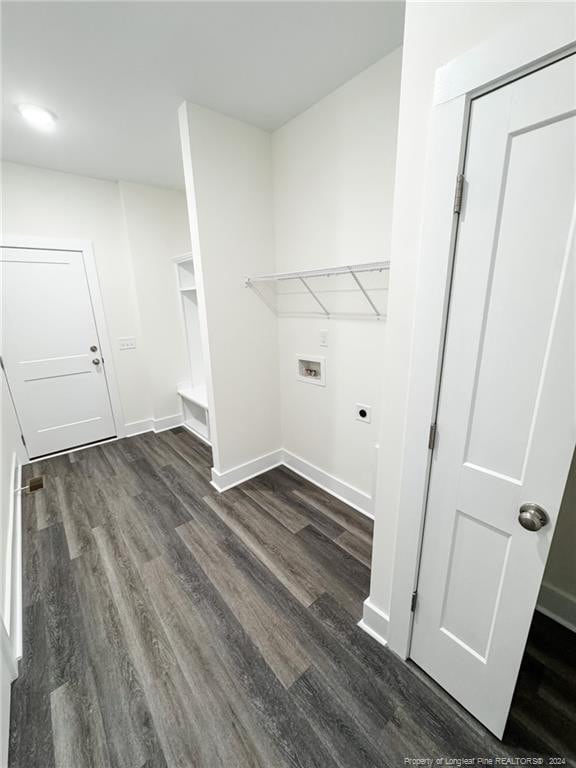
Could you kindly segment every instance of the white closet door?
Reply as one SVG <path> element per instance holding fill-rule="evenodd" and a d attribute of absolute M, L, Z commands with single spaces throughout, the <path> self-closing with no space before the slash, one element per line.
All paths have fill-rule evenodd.
<path fill-rule="evenodd" d="M 3 290 L 3 360 L 6 374 L 29 454 L 32 458 L 115 436 L 116 432 L 84 264 L 82 252 L 15 248 L 2 248 Z"/>
<path fill-rule="evenodd" d="M 432 468 L 411 651 L 412 658 L 497 736 L 503 733 L 575 444 L 575 265 L 574 232 L 576 168 L 576 60 L 573 56 L 475 100 L 473 104 L 466 164 L 467 194 L 459 228 L 438 417 L 438 437 Z M 521 506 L 532 502 L 545 509 L 550 521 L 539 530 L 527 530 L 518 520 Z M 539 512 L 526 510 L 524 521 L 537 527 Z"/>

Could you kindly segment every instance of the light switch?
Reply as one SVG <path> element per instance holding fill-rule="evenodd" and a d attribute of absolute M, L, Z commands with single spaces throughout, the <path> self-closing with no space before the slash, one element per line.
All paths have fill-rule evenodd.
<path fill-rule="evenodd" d="M 134 349 L 136 348 L 136 341 L 135 337 L 118 337 L 119 349 L 122 351 Z"/>
<path fill-rule="evenodd" d="M 323 347 L 328 347 L 328 330 L 324 329 L 320 331 L 320 346 Z"/>

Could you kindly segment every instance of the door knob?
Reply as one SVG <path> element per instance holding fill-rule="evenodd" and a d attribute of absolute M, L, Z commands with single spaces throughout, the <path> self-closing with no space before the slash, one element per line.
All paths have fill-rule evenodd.
<path fill-rule="evenodd" d="M 96 345 L 92 345 L 91 347 L 90 345 L 90 351 L 95 352 L 97 351 L 98 347 Z"/>
<path fill-rule="evenodd" d="M 96 358 L 95 357 L 92 361 L 93 365 L 98 366 L 100 363 L 100 359 Z"/>
<path fill-rule="evenodd" d="M 520 523 L 526 530 L 533 531 L 538 531 L 543 527 L 549 523 L 549 517 L 546 511 L 536 503 L 526 503 L 521 506 L 519 512 L 518 519 Z"/>

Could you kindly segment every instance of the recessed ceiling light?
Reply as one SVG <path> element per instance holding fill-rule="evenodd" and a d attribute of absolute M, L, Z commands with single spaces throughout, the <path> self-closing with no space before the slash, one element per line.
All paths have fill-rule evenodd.
<path fill-rule="evenodd" d="M 57 116 L 51 112 L 41 107 L 30 104 L 19 104 L 17 108 L 19 113 L 24 120 L 37 129 L 46 132 L 53 130 L 57 120 Z"/>

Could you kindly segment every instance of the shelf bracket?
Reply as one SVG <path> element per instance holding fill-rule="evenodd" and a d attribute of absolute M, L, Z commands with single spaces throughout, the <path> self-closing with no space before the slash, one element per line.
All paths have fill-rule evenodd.
<path fill-rule="evenodd" d="M 320 307 L 326 316 L 329 317 L 329 313 L 327 309 L 314 292 L 307 283 L 303 277 L 298 278 L 316 302 Z"/>
<path fill-rule="evenodd" d="M 352 267 L 348 267 L 350 273 L 367 301 L 377 317 L 380 318 L 380 313 L 378 309 L 368 294 Z"/>
<path fill-rule="evenodd" d="M 248 278 L 245 283 L 245 287 L 249 288 L 255 293 L 256 293 L 266 306 L 271 310 L 274 315 L 278 316 L 278 309 L 262 291 Z"/>

